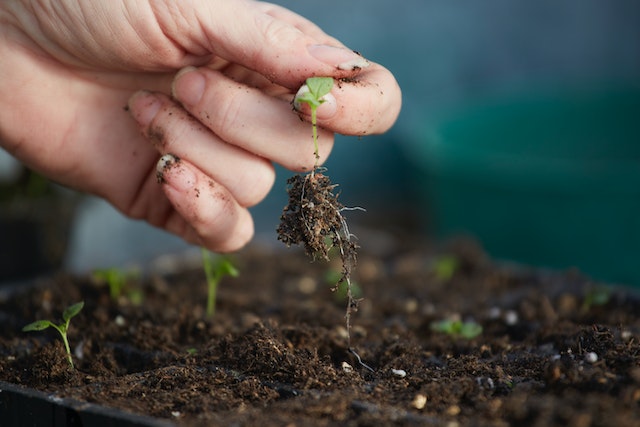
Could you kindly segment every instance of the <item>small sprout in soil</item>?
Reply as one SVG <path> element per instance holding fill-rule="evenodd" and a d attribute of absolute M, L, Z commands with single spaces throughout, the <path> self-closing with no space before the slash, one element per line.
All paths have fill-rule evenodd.
<path fill-rule="evenodd" d="M 459 269 L 460 263 L 457 257 L 452 255 L 444 255 L 437 258 L 434 262 L 432 267 L 434 275 L 438 280 L 445 281 L 450 280 L 455 274 Z"/>
<path fill-rule="evenodd" d="M 215 308 L 217 296 L 217 291 L 220 280 L 225 276 L 238 277 L 239 271 L 235 268 L 230 259 L 226 256 L 219 255 L 215 256 L 205 248 L 201 248 L 203 265 L 208 286 L 208 293 L 206 313 L 208 317 L 212 317 L 215 313 Z"/>
<path fill-rule="evenodd" d="M 62 314 L 63 322 L 59 324 L 56 324 L 48 320 L 39 320 L 31 323 L 23 327 L 22 331 L 40 331 L 51 327 L 57 330 L 62 338 L 66 350 L 68 362 L 73 369 L 74 366 L 67 336 L 70 320 L 80 312 L 84 306 L 84 302 L 80 302 L 67 307 Z"/>
<path fill-rule="evenodd" d="M 143 294 L 140 289 L 136 289 L 131 285 L 140 275 L 138 269 L 129 269 L 127 270 L 115 267 L 112 268 L 98 269 L 92 273 L 93 279 L 100 283 L 106 283 L 109 287 L 110 298 L 116 302 L 125 297 L 135 305 L 141 305 L 143 298 Z"/>
<path fill-rule="evenodd" d="M 610 301 L 612 293 L 610 288 L 598 287 L 589 290 L 589 291 L 585 296 L 580 310 L 584 313 L 588 312 L 591 308 L 606 305 Z"/>
<path fill-rule="evenodd" d="M 318 166 L 319 159 L 318 144 L 317 119 L 316 115 L 317 109 L 324 101 L 323 97 L 331 91 L 334 83 L 332 77 L 313 77 L 306 80 L 306 89 L 298 92 L 293 102 L 296 107 L 303 103 L 309 104 L 311 111 L 311 119 L 314 153 L 316 161 L 312 170 L 306 175 L 295 175 L 287 180 L 289 200 L 283 211 L 277 231 L 278 239 L 288 246 L 302 244 L 307 255 L 313 260 L 320 258 L 329 261 L 330 250 L 337 248 L 343 264 L 337 284 L 346 283 L 347 308 L 345 313 L 348 345 L 351 351 L 350 332 L 350 314 L 357 309 L 358 300 L 354 295 L 354 287 L 351 281 L 351 273 L 356 264 L 357 246 L 354 241 L 342 212 L 348 209 L 338 201 L 338 193 L 335 192 L 336 184 L 332 184 L 329 177 L 325 175 L 326 170 Z"/>
<path fill-rule="evenodd" d="M 430 326 L 432 331 L 443 333 L 455 337 L 461 337 L 467 339 L 473 339 L 482 333 L 482 326 L 473 321 L 464 322 L 460 320 L 442 320 L 438 321 L 432 322 Z"/>

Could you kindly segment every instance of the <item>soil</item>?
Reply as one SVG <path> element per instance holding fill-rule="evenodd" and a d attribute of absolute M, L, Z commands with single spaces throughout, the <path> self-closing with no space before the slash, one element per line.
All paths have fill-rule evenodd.
<path fill-rule="evenodd" d="M 58 274 L 15 292 L 4 292 L 0 307 L 0 379 L 55 394 L 168 420 L 178 425 L 366 426 L 377 425 L 500 426 L 640 426 L 640 297 L 629 289 L 600 286 L 575 271 L 554 272 L 493 262 L 472 242 L 458 241 L 438 250 L 395 233 L 361 232 L 358 267 L 351 276 L 364 295 L 357 312 L 352 314 L 351 343 L 361 360 L 348 349 L 344 315 L 346 301 L 326 277 L 341 269 L 340 260 L 309 262 L 302 249 L 252 246 L 235 255 L 240 277 L 222 280 L 214 319 L 205 318 L 206 286 L 203 270 L 189 265 L 188 259 L 171 271 L 155 268 L 131 284 L 144 294 L 140 305 L 125 297 L 112 301 L 108 287 L 91 278 Z M 66 306 L 83 299 L 86 307 L 71 322 L 69 334 L 76 370 L 69 369 L 61 341 L 53 330 L 25 333 L 20 328 L 37 319 L 57 319 Z M 471 339 L 435 331 L 430 325 L 446 318 L 478 323 L 484 330 Z"/>
<path fill-rule="evenodd" d="M 328 176 L 315 171 L 306 175 L 295 175 L 287 180 L 289 201 L 281 216 L 281 222 L 277 230 L 279 240 L 289 247 L 293 245 L 303 245 L 308 256 L 313 260 L 320 258 L 328 261 L 331 247 L 338 247 L 341 243 L 341 235 L 346 234 L 341 230 L 346 229 L 346 222 L 341 213 L 344 208 L 334 191 L 338 184 L 332 184 Z M 353 253 L 356 249 L 351 247 Z"/>

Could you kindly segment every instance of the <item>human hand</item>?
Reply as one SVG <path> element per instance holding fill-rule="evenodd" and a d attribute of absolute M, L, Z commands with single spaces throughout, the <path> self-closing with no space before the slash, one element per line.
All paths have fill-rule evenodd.
<path fill-rule="evenodd" d="M 329 100 L 318 111 L 321 158 L 327 158 L 333 143 L 333 132 L 360 135 L 383 132 L 394 123 L 400 108 L 400 91 L 392 75 L 382 66 L 364 61 L 308 21 L 281 7 L 249 0 L 169 1 L 65 1 L 39 2 L 7 0 L 0 4 L 0 138 L 5 148 L 30 167 L 63 184 L 104 197 L 128 216 L 141 219 L 215 251 L 236 250 L 252 237 L 253 224 L 247 208 L 263 199 L 275 181 L 272 160 L 294 170 L 308 170 L 315 161 L 309 142 L 309 126 L 291 112 L 291 99 L 305 79 L 314 74 L 354 80 L 336 85 Z M 165 170 L 161 187 L 156 182 L 156 166 L 159 156 L 170 153 L 181 160 Z M 176 70 L 191 66 L 176 76 Z"/>

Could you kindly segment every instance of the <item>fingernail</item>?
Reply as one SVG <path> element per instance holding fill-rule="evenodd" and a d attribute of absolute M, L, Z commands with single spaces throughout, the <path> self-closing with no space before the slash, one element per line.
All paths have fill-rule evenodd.
<path fill-rule="evenodd" d="M 165 154 L 158 160 L 156 167 L 156 176 L 159 183 L 166 184 L 175 189 L 181 192 L 186 192 L 195 186 L 196 182 L 195 174 L 181 162 L 180 158 L 172 154 Z"/>
<path fill-rule="evenodd" d="M 309 53 L 314 57 L 324 63 L 335 67 L 341 70 L 354 70 L 369 67 L 370 62 L 356 52 L 345 48 L 326 45 L 312 45 L 308 47 Z"/>
<path fill-rule="evenodd" d="M 156 116 L 162 105 L 158 98 L 152 93 L 147 91 L 138 91 L 130 98 L 128 104 L 129 110 L 136 121 L 143 126 L 147 126 L 154 118 Z"/>
<path fill-rule="evenodd" d="M 322 104 L 318 108 L 316 112 L 317 118 L 322 119 L 327 119 L 333 117 L 337 111 L 337 102 L 335 98 L 331 93 L 328 93 L 322 97 L 321 96 Z M 299 97 L 310 91 L 306 84 L 301 86 L 294 98 L 293 105 L 294 109 L 299 112 L 309 113 L 309 106 L 305 107 L 306 103 L 298 101 Z"/>
<path fill-rule="evenodd" d="M 183 104 L 191 106 L 199 103 L 204 93 L 206 82 L 206 80 L 204 76 L 197 68 L 189 66 L 182 69 L 176 74 L 172 84 L 172 95 Z"/>

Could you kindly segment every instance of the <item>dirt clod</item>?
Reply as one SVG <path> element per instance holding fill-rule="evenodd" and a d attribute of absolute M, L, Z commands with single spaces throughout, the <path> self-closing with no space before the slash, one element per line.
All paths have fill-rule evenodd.
<path fill-rule="evenodd" d="M 289 203 L 284 209 L 281 218 L 281 222 L 277 230 L 278 239 L 288 246 L 302 244 L 308 256 L 314 259 L 320 258 L 329 261 L 329 253 L 332 248 L 345 246 L 347 257 L 355 261 L 355 244 L 351 241 L 345 221 L 341 213 L 344 207 L 338 200 L 338 194 L 334 192 L 338 184 L 332 184 L 329 177 L 321 173 L 311 173 L 306 175 L 295 175 L 287 180 L 288 187 Z"/>
<path fill-rule="evenodd" d="M 330 252 L 333 248 L 338 251 L 342 261 L 342 267 L 341 276 L 337 283 L 349 282 L 354 267 L 357 261 L 357 245 L 353 240 L 346 221 L 342 214 L 345 207 L 338 200 L 339 193 L 334 192 L 338 184 L 332 184 L 329 177 L 320 172 L 314 171 L 305 175 L 296 175 L 288 179 L 288 189 L 289 201 L 283 210 L 280 224 L 277 230 L 278 238 L 288 246 L 300 244 L 305 248 L 306 254 L 314 260 L 319 258 L 330 261 Z M 349 301 L 350 305 L 355 305 L 357 301 Z"/>

